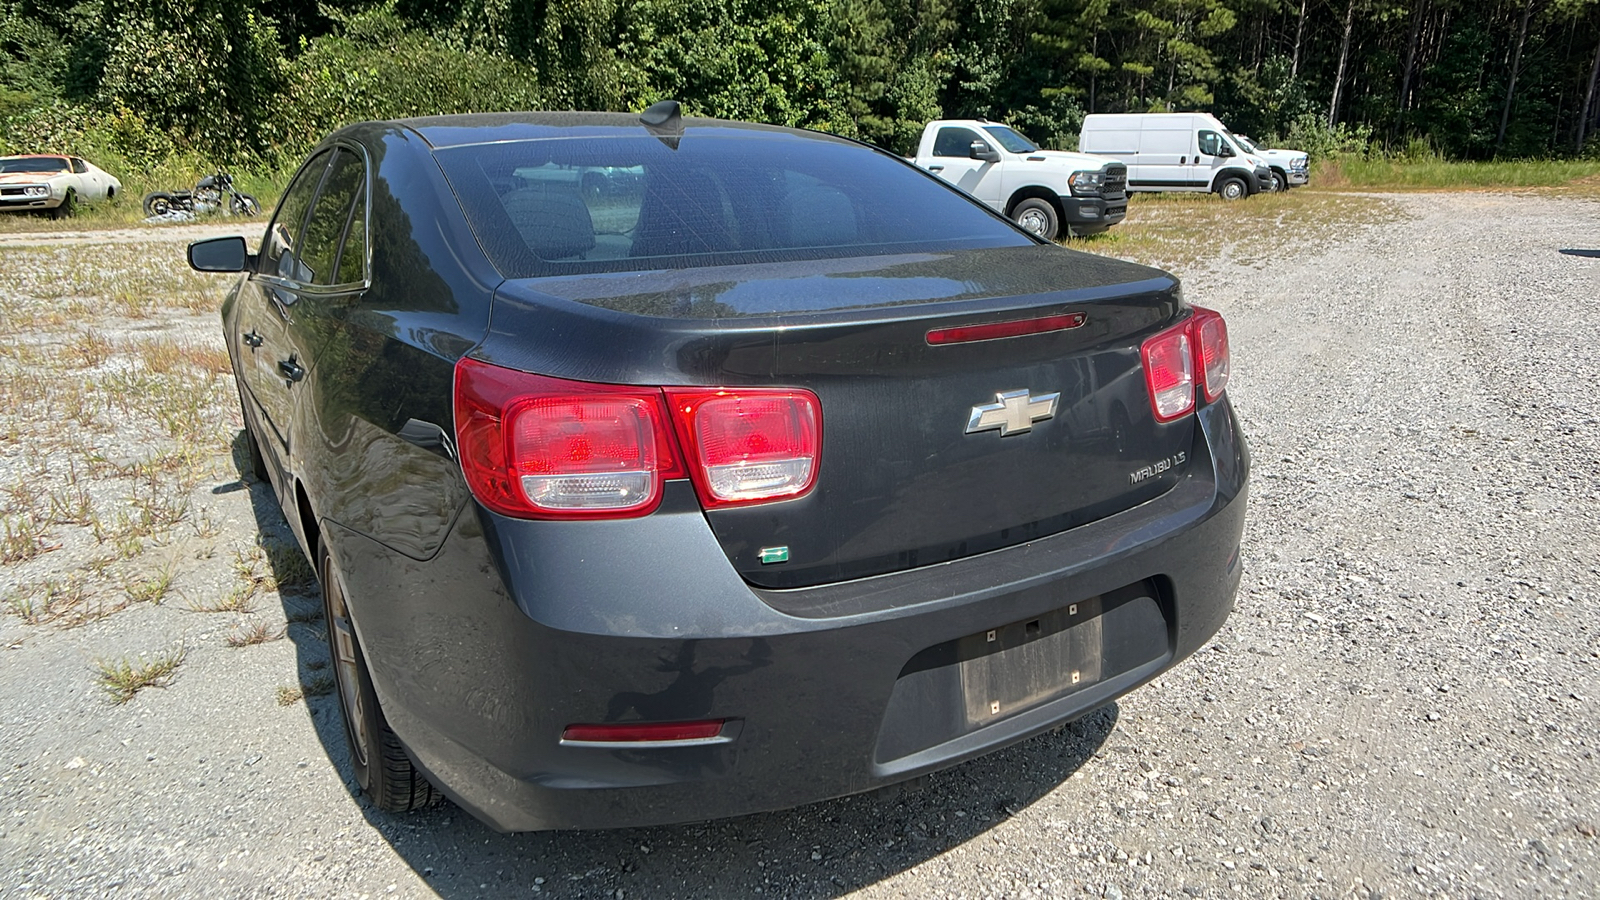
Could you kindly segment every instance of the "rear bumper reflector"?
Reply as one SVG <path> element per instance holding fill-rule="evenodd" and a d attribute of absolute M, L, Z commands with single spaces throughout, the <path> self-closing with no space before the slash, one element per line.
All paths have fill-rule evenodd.
<path fill-rule="evenodd" d="M 562 746 L 621 747 L 649 747 L 690 746 L 730 742 L 733 737 L 725 719 L 660 723 L 640 723 L 572 724 L 563 729 L 561 740 Z"/>

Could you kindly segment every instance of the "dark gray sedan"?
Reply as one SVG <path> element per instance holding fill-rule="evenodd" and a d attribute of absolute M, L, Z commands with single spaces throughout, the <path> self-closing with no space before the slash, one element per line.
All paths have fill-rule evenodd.
<path fill-rule="evenodd" d="M 222 308 L 253 457 L 320 577 L 356 780 L 381 809 L 405 810 L 444 794 L 500 830 L 581 828 L 677 822 L 780 808 L 883 786 L 969 759 L 1076 718 L 1155 677 L 1204 644 L 1226 619 L 1237 587 L 1249 457 L 1226 392 L 1230 352 L 1221 316 L 1186 304 L 1172 275 L 1047 244 L 889 153 L 825 134 L 684 117 L 668 102 L 644 114 L 530 113 L 360 123 L 328 136 L 291 181 L 256 256 L 236 237 L 192 244 L 197 269 L 243 272 Z"/>

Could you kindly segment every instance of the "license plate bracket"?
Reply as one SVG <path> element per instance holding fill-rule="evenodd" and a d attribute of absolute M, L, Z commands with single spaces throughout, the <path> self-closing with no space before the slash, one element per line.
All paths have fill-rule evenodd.
<path fill-rule="evenodd" d="M 1096 684 L 1102 677 L 1104 646 L 1100 598 L 1096 597 L 1029 620 L 1017 622 L 965 638 L 959 668 L 967 725 L 979 726 Z"/>

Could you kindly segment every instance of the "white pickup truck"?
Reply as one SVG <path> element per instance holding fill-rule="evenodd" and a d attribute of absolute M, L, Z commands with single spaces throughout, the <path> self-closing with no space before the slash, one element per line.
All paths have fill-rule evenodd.
<path fill-rule="evenodd" d="M 1079 153 L 1042 150 L 1011 127 L 981 119 L 932 121 L 924 128 L 914 164 L 957 186 L 1031 232 L 1049 240 L 1065 234 L 1083 236 L 1101 232 L 1125 218 L 1127 169 L 1121 162 Z"/>

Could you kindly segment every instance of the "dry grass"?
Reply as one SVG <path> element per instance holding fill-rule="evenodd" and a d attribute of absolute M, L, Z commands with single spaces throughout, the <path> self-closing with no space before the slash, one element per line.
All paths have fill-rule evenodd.
<path fill-rule="evenodd" d="M 226 642 L 231 647 L 240 648 L 275 641 L 284 637 L 286 632 L 282 629 L 274 629 L 261 620 L 253 620 L 241 626 L 227 637 Z"/>
<path fill-rule="evenodd" d="M 283 685 L 276 688 L 276 696 L 278 705 L 288 707 L 306 697 L 315 697 L 327 695 L 335 689 L 335 683 L 333 677 L 327 674 L 317 674 L 300 685 L 292 686 Z"/>
<path fill-rule="evenodd" d="M 96 681 L 115 705 L 128 702 L 142 690 L 151 687 L 164 687 L 170 684 L 173 674 L 183 660 L 184 650 L 180 647 L 174 650 L 162 652 L 149 657 L 142 654 L 136 659 L 123 658 L 113 661 L 100 661 L 96 663 Z"/>
<path fill-rule="evenodd" d="M 170 565 L 163 567 L 148 578 L 130 580 L 124 584 L 124 590 L 130 602 L 160 604 L 171 591 L 175 575 L 174 567 Z"/>
<path fill-rule="evenodd" d="M 1180 272 L 1210 259 L 1223 258 L 1248 264 L 1269 264 L 1282 255 L 1287 244 L 1300 253 L 1328 243 L 1357 226 L 1395 219 L 1404 215 L 1398 205 L 1387 200 L 1302 189 L 1276 194 L 1260 194 L 1230 204 L 1211 194 L 1133 194 L 1126 219 L 1104 234 L 1067 243 L 1070 248 L 1114 256 Z"/>

